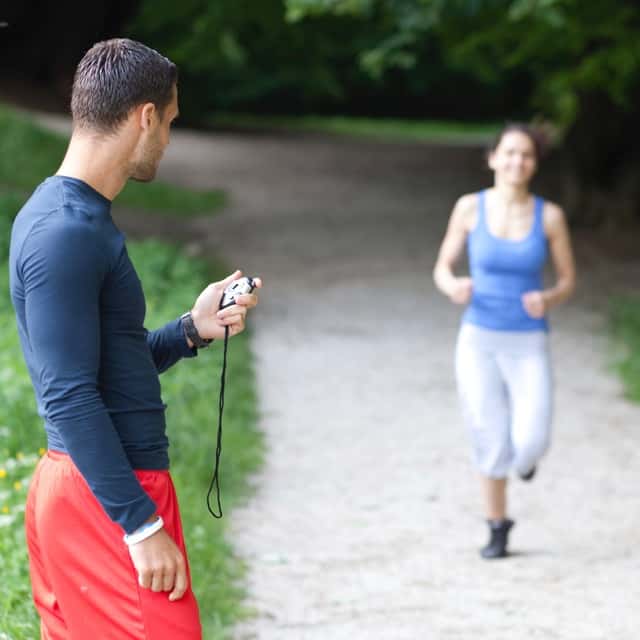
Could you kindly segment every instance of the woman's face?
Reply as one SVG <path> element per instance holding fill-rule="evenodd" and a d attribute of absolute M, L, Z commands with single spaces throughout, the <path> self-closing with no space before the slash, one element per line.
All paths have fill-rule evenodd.
<path fill-rule="evenodd" d="M 520 131 L 509 131 L 502 136 L 498 146 L 489 154 L 489 167 L 494 171 L 497 182 L 505 183 L 515 186 L 526 186 L 535 173 L 537 166 L 536 150 L 533 140 L 526 134 Z"/>

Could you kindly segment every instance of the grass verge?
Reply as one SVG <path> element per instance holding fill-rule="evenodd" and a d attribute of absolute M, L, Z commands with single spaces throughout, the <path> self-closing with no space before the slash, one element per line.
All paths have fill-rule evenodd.
<path fill-rule="evenodd" d="M 36 415 L 34 395 L 20 348 L 8 287 L 8 252 L 11 221 L 33 187 L 54 168 L 64 150 L 64 141 L 0 107 L 0 577 L 0 640 L 32 640 L 39 636 L 39 623 L 31 599 L 23 525 L 25 499 L 33 469 L 46 444 L 40 418 Z M 226 520 L 213 520 L 206 510 L 205 499 L 214 461 L 221 351 L 221 344 L 215 344 L 195 358 L 178 364 L 160 377 L 166 405 L 172 474 L 178 491 L 191 566 L 194 589 L 199 599 L 205 638 L 212 640 L 227 639 L 230 625 L 244 616 L 242 583 L 243 567 L 225 539 Z M 225 513 L 248 492 L 247 477 L 261 463 L 263 447 L 260 435 L 256 429 L 255 386 L 247 333 L 232 338 L 229 349 L 221 480 Z M 154 241 L 128 244 L 147 297 L 147 327 L 158 327 L 187 310 L 206 283 L 227 275 L 224 266 L 187 257 L 180 249 Z M 162 186 L 153 193 L 152 185 L 143 185 L 135 204 L 147 210 L 157 209 L 156 198 L 186 203 L 190 192 Z M 196 194 L 197 207 L 211 206 L 211 197 Z"/>
<path fill-rule="evenodd" d="M 625 392 L 628 398 L 635 402 L 640 403 L 640 296 L 628 296 L 614 299 L 611 306 L 611 321 L 612 331 L 616 339 L 620 341 L 624 348 L 624 354 L 616 365 L 625 387 Z"/>
<path fill-rule="evenodd" d="M 195 589 L 202 614 L 205 638 L 223 638 L 225 629 L 245 614 L 241 604 L 242 590 L 240 586 L 243 567 L 224 538 L 226 519 L 214 520 L 206 510 L 205 496 L 211 477 L 215 451 L 219 381 L 223 343 L 214 343 L 209 349 L 201 351 L 198 357 L 179 364 L 161 376 L 164 401 L 168 404 L 167 417 L 172 472 L 180 500 Z M 229 364 L 225 394 L 224 434 L 221 473 L 223 508 L 225 513 L 248 492 L 246 477 L 258 469 L 262 459 L 262 440 L 256 428 L 256 402 L 254 376 L 249 349 L 249 339 L 246 332 L 233 338 L 229 345 Z M 217 280 L 229 274 L 221 265 L 211 265 L 185 256 L 178 250 L 154 241 L 133 245 L 130 252 L 145 288 L 148 326 L 159 326 L 191 307 L 203 284 L 210 279 Z"/>
<path fill-rule="evenodd" d="M 471 123 L 447 121 L 393 119 L 379 119 L 336 116 L 303 116 L 299 117 L 261 116 L 245 114 L 235 114 L 217 113 L 209 118 L 207 124 L 215 127 L 257 130 L 282 130 L 336 134 L 364 138 L 371 138 L 394 141 L 440 142 L 445 143 L 486 143 L 493 139 L 501 127 L 501 123 Z"/>
<path fill-rule="evenodd" d="M 0 104 L 0 196 L 4 192 L 12 192 L 21 196 L 19 203 L 23 202 L 34 187 L 46 177 L 55 173 L 65 153 L 67 141 L 64 137 L 37 126 L 27 117 L 19 114 Z M 225 193 L 219 190 L 214 190 L 198 192 L 158 182 L 143 184 L 130 181 L 118 197 L 117 202 L 119 206 L 133 207 L 155 212 L 183 216 L 201 215 L 219 210 L 225 203 Z"/>
<path fill-rule="evenodd" d="M 179 495 L 195 590 L 199 600 L 206 639 L 223 639 L 229 626 L 247 613 L 241 605 L 243 567 L 225 539 L 226 520 L 214 520 L 206 511 L 205 498 L 214 460 L 218 394 L 222 344 L 215 344 L 195 358 L 179 363 L 161 377 L 164 401 L 168 404 L 167 417 L 172 473 Z M 3 286 L 0 310 L 0 576 L 0 634 L 12 640 L 30 640 L 38 636 L 36 615 L 31 604 L 26 555 L 22 531 L 24 502 L 34 464 L 45 445 L 43 430 L 35 412 L 33 394 L 20 350 L 6 288 L 6 260 L 3 260 Z M 258 468 L 262 457 L 261 439 L 256 427 L 254 379 L 248 344 L 247 333 L 232 338 L 229 354 L 221 477 L 225 513 L 247 493 L 247 475 Z M 148 304 L 147 323 L 149 327 L 160 326 L 191 306 L 201 287 L 208 281 L 226 275 L 225 270 L 185 256 L 179 249 L 154 241 L 147 241 L 130 245 L 130 253 L 144 286 Z"/>

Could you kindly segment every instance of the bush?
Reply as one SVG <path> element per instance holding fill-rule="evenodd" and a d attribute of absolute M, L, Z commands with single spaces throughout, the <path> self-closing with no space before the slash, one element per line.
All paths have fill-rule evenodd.
<path fill-rule="evenodd" d="M 613 299 L 612 307 L 611 320 L 614 334 L 623 345 L 625 353 L 617 364 L 618 369 L 624 384 L 627 397 L 636 402 L 640 402 L 640 295 Z"/>

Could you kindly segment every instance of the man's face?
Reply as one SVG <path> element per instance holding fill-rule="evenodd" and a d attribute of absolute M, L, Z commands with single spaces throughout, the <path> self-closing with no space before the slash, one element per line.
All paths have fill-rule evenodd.
<path fill-rule="evenodd" d="M 143 182 L 148 182 L 154 179 L 164 151 L 170 140 L 170 127 L 178 114 L 177 89 L 174 85 L 172 100 L 165 108 L 161 118 L 157 110 L 153 112 L 151 125 L 144 135 L 134 162 L 130 177 L 135 180 Z"/>

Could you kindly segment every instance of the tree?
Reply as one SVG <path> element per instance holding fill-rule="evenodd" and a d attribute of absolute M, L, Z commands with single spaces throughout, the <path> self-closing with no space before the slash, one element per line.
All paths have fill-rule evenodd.
<path fill-rule="evenodd" d="M 463 119 L 467 111 L 464 93 L 476 104 L 475 117 L 490 119 L 497 113 L 521 111 L 526 99 L 519 94 L 505 97 L 494 90 L 497 83 L 516 82 L 528 92 L 527 80 L 507 70 L 490 84 L 473 77 L 463 65 L 449 64 L 442 57 L 440 45 L 435 38 L 418 43 L 415 65 L 397 64 L 383 73 L 375 73 L 378 56 L 376 46 L 390 31 L 389 15 L 379 11 L 373 14 L 353 12 L 315 12 L 300 20 L 287 20 L 285 0 L 218 0 L 214 3 L 203 0 L 183 0 L 179 3 L 166 0 L 144 0 L 141 10 L 130 27 L 130 34 L 165 53 L 180 66 L 183 102 L 181 112 L 191 120 L 203 120 L 212 110 L 239 110 L 266 113 L 335 113 L 373 116 L 444 117 Z M 362 66 L 358 63 L 360 52 L 373 52 Z"/>
<path fill-rule="evenodd" d="M 354 48 L 353 29 L 349 21 L 335 21 L 332 16 L 322 16 L 294 26 L 286 21 L 283 0 L 217 0 L 213 2 L 206 0 L 143 0 L 141 10 L 129 27 L 131 36 L 156 47 L 178 64 L 181 76 L 181 84 L 188 85 L 188 91 L 181 92 L 182 113 L 192 120 L 202 120 L 214 109 L 262 109 L 267 112 L 297 113 L 314 105 L 326 106 L 340 101 L 344 96 L 344 74 L 354 72 L 365 77 L 358 69 L 345 70 L 345 61 L 352 57 Z"/>
<path fill-rule="evenodd" d="M 324 13 L 355 16 L 386 26 L 376 43 L 360 53 L 361 66 L 374 76 L 379 77 L 395 68 L 411 69 L 419 63 L 419 52 L 425 40 L 438 39 L 449 65 L 465 67 L 484 82 L 491 82 L 508 70 L 525 69 L 532 78 L 531 108 L 556 123 L 562 132 L 576 188 L 571 190 L 570 205 L 575 215 L 590 223 L 599 223 L 607 218 L 619 221 L 632 216 L 640 217 L 640 192 L 634 179 L 640 167 L 640 153 L 631 135 L 632 126 L 640 112 L 640 9 L 635 2 L 596 0 L 287 0 L 288 18 L 296 23 Z M 613 208 L 611 198 L 618 204 Z"/>

